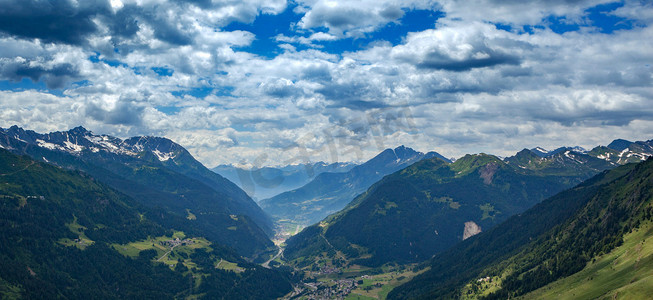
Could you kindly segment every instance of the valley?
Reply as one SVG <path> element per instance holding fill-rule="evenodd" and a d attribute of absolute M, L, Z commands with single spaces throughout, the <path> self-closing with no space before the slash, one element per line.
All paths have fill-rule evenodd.
<path fill-rule="evenodd" d="M 620 141 L 588 151 L 571 146 L 549 151 L 542 149 L 524 150 L 505 158 L 482 153 L 466 155 L 451 162 L 434 152 L 420 153 L 404 146 L 385 150 L 366 162 L 339 172 L 323 172 L 297 190 L 282 192 L 320 198 L 283 204 L 303 208 L 305 213 L 294 214 L 295 209 L 269 217 L 271 202 L 264 201 L 264 211 L 238 186 L 205 168 L 180 146 L 169 140 L 151 137 L 137 137 L 124 140 L 94 134 L 82 128 L 45 135 L 17 128 L 0 131 L 0 194 L 3 219 L 0 234 L 10 239 L 0 250 L 0 260 L 11 268 L 0 274 L 0 291 L 9 298 L 55 294 L 73 298 L 95 295 L 108 296 L 115 285 L 125 287 L 124 297 L 159 294 L 162 298 L 351 299 L 455 298 L 476 299 L 500 299 L 507 296 L 548 298 L 552 295 L 574 298 L 576 294 L 601 297 L 638 297 L 647 292 L 651 225 L 650 185 L 652 142 Z M 340 204 L 324 215 L 324 204 L 336 198 Z M 121 267 L 106 270 L 107 265 L 93 264 L 102 260 Z M 72 261 L 80 261 L 84 266 L 76 269 Z M 121 279 L 127 273 L 138 281 Z M 50 284 L 63 276 L 69 280 Z M 539 269 L 550 268 L 548 277 Z M 45 284 L 44 292 L 33 288 Z M 66 255 L 62 260 L 47 260 Z"/>
<path fill-rule="evenodd" d="M 0 300 L 62 299 L 71 300 L 346 300 L 650 299 L 653 294 L 652 236 L 653 214 L 653 0 L 462 1 L 458 0 L 0 0 Z"/>

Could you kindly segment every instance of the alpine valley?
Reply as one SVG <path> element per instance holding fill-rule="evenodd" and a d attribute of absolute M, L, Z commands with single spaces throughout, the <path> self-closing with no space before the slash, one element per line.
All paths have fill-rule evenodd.
<path fill-rule="evenodd" d="M 446 161 L 448 160 L 436 152 L 422 153 L 401 145 L 395 149 L 387 149 L 368 161 L 352 168 L 347 172 L 326 172 L 322 173 L 302 187 L 286 192 L 260 202 L 261 207 L 270 215 L 280 221 L 289 221 L 303 226 L 315 223 L 345 207 L 355 196 L 365 191 L 373 184 L 385 176 L 426 158 L 437 157 Z"/>
<path fill-rule="evenodd" d="M 385 150 L 365 163 L 319 163 L 243 169 L 228 164 L 209 170 L 180 145 L 161 137 L 120 138 L 95 134 L 81 127 L 66 131 L 43 134 L 15 127 L 0 130 L 0 264 L 0 293 L 4 299 L 60 298 L 263 299 L 430 299 L 585 298 L 646 299 L 653 291 L 653 246 L 650 242 L 653 226 L 653 141 L 635 142 L 620 140 L 590 150 L 565 146 L 549 152 L 543 148 L 524 149 L 505 159 L 481 152 L 450 160 L 435 152 L 422 153 L 404 146 Z M 243 189 L 229 180 L 238 178 L 270 183 L 266 195 L 278 194 L 256 203 Z"/>

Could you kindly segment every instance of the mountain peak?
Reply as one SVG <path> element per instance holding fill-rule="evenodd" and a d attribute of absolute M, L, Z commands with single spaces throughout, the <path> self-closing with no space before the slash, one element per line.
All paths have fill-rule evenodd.
<path fill-rule="evenodd" d="M 402 145 L 398 147 L 396 147 L 393 151 L 397 158 L 402 160 L 408 158 L 414 157 L 415 155 L 419 155 L 420 153 L 411 148 Z"/>
<path fill-rule="evenodd" d="M 493 155 L 482 153 L 477 154 L 468 154 L 452 163 L 451 168 L 460 174 L 466 174 L 481 167 L 492 163 L 500 166 L 506 164 L 501 159 Z"/>
<path fill-rule="evenodd" d="M 530 151 L 539 156 L 544 158 L 555 155 L 559 153 L 563 153 L 567 151 L 572 151 L 580 153 L 585 153 L 588 151 L 582 147 L 578 146 L 568 147 L 569 146 L 564 146 L 558 148 L 554 150 L 547 150 L 541 147 L 538 147 L 530 149 Z"/>
<path fill-rule="evenodd" d="M 91 134 L 91 132 L 87 130 L 87 129 L 82 126 L 78 126 L 74 128 L 70 130 L 69 129 L 69 133 L 81 135 Z"/>
<path fill-rule="evenodd" d="M 536 147 L 531 149 L 530 148 L 530 152 L 531 152 L 541 157 L 545 157 L 549 155 L 552 152 L 541 147 Z M 528 149 L 523 149 L 526 150 Z M 523 150 L 522 151 L 523 153 Z"/>
<path fill-rule="evenodd" d="M 607 146 L 608 148 L 619 151 L 622 151 L 629 147 L 632 143 L 632 142 L 627 140 L 621 139 L 615 139 Z"/>
<path fill-rule="evenodd" d="M 535 152 L 540 150 L 533 150 L 525 148 L 523 149 L 517 153 L 516 153 L 514 157 L 527 158 L 535 158 L 535 157 L 539 158 L 544 157 Z M 537 149 L 539 148 L 534 148 Z"/>

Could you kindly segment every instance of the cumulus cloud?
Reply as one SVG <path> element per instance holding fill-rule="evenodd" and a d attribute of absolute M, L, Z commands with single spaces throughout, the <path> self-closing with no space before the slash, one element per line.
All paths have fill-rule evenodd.
<path fill-rule="evenodd" d="M 438 2 L 440 2 L 449 19 L 455 19 L 485 21 L 516 25 L 534 25 L 541 24 L 544 19 L 550 16 L 564 17 L 571 22 L 580 22 L 584 15 L 586 9 L 602 4 L 615 2 L 611 0 L 580 0 L 574 1 L 564 0 L 530 1 L 508 0 L 443 0 Z"/>
<path fill-rule="evenodd" d="M 316 1 L 298 1 L 301 11 L 305 12 L 298 25 L 301 29 L 310 30 L 324 28 L 333 36 L 342 37 L 360 37 L 367 33 L 374 31 L 383 26 L 389 23 L 398 21 L 405 13 L 404 9 L 414 9 L 419 8 L 424 9 L 431 8 L 435 8 L 436 4 L 432 1 L 373 1 L 369 0 L 361 1 L 320 0 Z"/>
<path fill-rule="evenodd" d="M 66 0 L 46 1 L 5 0 L 0 7 L 0 31 L 13 36 L 30 39 L 37 38 L 46 42 L 59 42 L 69 44 L 83 44 L 86 38 L 97 31 L 97 27 L 93 20 L 96 16 L 108 13 L 110 7 L 107 1 L 100 0 L 75 2 Z"/>
<path fill-rule="evenodd" d="M 428 30 L 417 33 L 412 33 L 408 35 L 406 44 L 393 48 L 392 55 L 399 60 L 413 64 L 419 68 L 436 69 L 454 71 L 467 71 L 471 69 L 501 65 L 519 65 L 521 48 L 526 48 L 530 46 L 525 43 L 518 45 L 505 34 L 492 28 L 488 24 L 474 23 L 461 25 L 447 26 L 440 29 Z"/>

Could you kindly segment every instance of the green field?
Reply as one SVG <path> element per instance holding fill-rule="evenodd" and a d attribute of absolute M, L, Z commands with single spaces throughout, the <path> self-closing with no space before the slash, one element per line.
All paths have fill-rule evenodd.
<path fill-rule="evenodd" d="M 573 275 L 555 282 L 523 296 L 522 299 L 649 299 L 653 293 L 653 226 L 652 222 L 645 222 L 640 228 L 625 236 L 623 245 L 590 263 L 581 271 Z"/>
<path fill-rule="evenodd" d="M 66 225 L 72 233 L 78 234 L 78 238 L 76 241 L 66 238 L 59 239 L 57 242 L 65 246 L 74 246 L 82 250 L 91 245 L 95 243 L 85 235 L 84 231 L 87 228 L 77 223 L 77 216 L 73 216 L 74 218 L 73 222 Z"/>
<path fill-rule="evenodd" d="M 408 267 L 399 269 L 389 268 L 384 273 L 375 275 L 367 276 L 363 280 L 363 284 L 360 285 L 350 293 L 346 299 L 348 300 L 353 299 L 385 299 L 390 291 L 396 287 L 408 281 L 417 275 L 427 270 L 425 269 L 421 270 L 415 273 L 409 265 Z"/>
<path fill-rule="evenodd" d="M 224 260 L 221 259 L 216 265 L 216 268 L 225 270 L 229 271 L 233 271 L 237 273 L 240 273 L 245 271 L 246 270 L 242 268 L 237 265 L 237 263 L 235 263 Z"/>
<path fill-rule="evenodd" d="M 181 245 L 176 247 L 171 252 L 171 248 L 160 243 L 177 238 L 182 240 L 186 238 L 185 233 L 176 230 L 172 236 L 151 237 L 146 240 L 138 241 L 123 245 L 119 244 L 113 244 L 112 247 L 125 256 L 136 257 L 138 256 L 140 251 L 152 249 L 156 250 L 157 254 L 154 260 L 164 263 L 172 267 L 181 261 L 186 267 L 191 268 L 196 266 L 191 260 L 187 258 L 195 249 L 203 248 L 210 252 L 211 249 L 210 242 L 203 238 L 192 238 L 193 243 L 189 245 Z"/>

